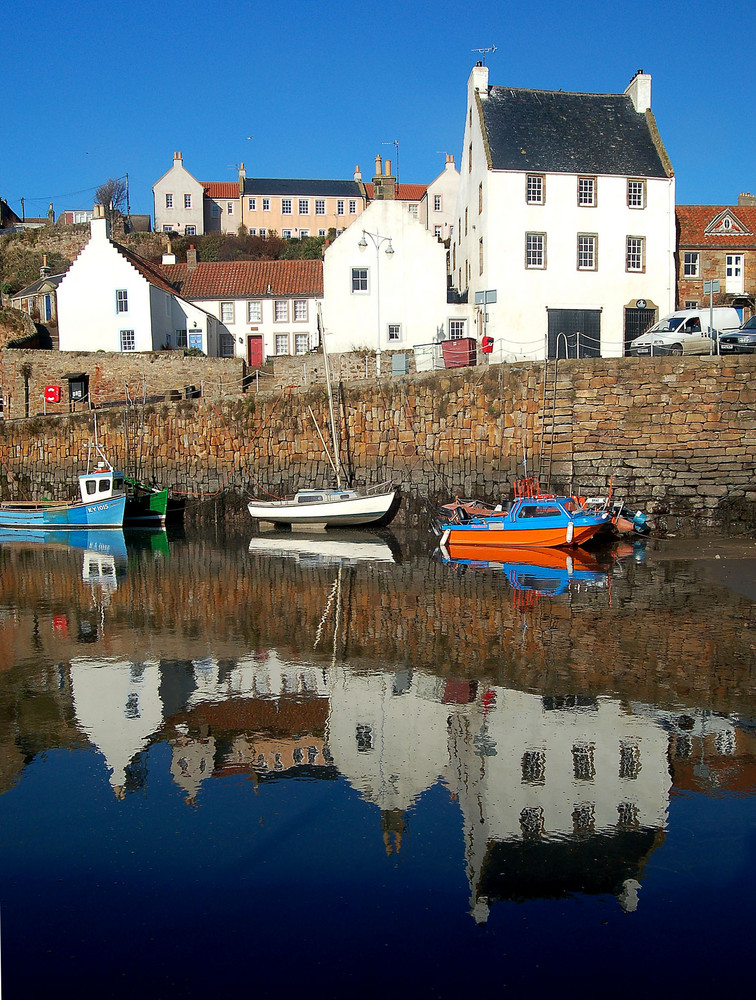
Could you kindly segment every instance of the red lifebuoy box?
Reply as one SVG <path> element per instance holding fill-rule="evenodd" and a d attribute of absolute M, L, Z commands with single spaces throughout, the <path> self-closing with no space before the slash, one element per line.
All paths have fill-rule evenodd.
<path fill-rule="evenodd" d="M 494 338 L 485 335 L 482 339 L 482 353 L 489 354 L 493 352 Z"/>
<path fill-rule="evenodd" d="M 46 385 L 44 391 L 44 398 L 46 403 L 60 403 L 60 387 L 56 385 Z"/>

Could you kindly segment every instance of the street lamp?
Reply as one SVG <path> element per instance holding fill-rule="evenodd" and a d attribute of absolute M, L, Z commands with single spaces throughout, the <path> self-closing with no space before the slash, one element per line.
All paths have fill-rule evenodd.
<path fill-rule="evenodd" d="M 378 233 L 373 233 L 363 230 L 361 239 L 358 243 L 359 251 L 364 252 L 368 245 L 367 238 L 369 237 L 376 250 L 376 282 L 377 316 L 378 333 L 376 357 L 376 374 L 380 378 L 381 370 L 381 332 L 380 309 L 380 246 L 387 243 L 384 252 L 390 259 L 394 252 L 390 236 L 382 236 Z"/>

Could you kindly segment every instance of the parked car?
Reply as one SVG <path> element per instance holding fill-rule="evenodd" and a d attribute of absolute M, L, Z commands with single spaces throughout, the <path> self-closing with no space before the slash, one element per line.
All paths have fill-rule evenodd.
<path fill-rule="evenodd" d="M 629 356 L 708 354 L 717 352 L 716 343 L 712 343 L 713 337 L 736 331 L 740 326 L 740 315 L 733 307 L 713 307 L 711 321 L 713 325 L 713 332 L 709 329 L 710 311 L 706 309 L 694 310 L 679 310 L 662 318 L 647 331 L 632 341 L 627 350 Z"/>
<path fill-rule="evenodd" d="M 750 354 L 756 352 L 756 315 L 748 320 L 736 331 L 721 335 L 719 339 L 720 353 Z"/>

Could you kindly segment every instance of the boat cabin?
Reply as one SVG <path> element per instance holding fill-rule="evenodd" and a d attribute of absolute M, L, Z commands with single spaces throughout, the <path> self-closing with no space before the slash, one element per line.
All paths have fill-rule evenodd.
<path fill-rule="evenodd" d="M 352 499 L 358 495 L 356 490 L 344 489 L 346 490 L 327 490 L 323 491 L 303 490 L 297 492 L 295 496 L 296 502 L 301 504 L 320 503 Z"/>
<path fill-rule="evenodd" d="M 89 503 L 98 500 L 104 500 L 124 494 L 124 473 L 114 471 L 106 462 L 99 462 L 93 470 L 79 476 L 79 483 L 82 502 Z"/>

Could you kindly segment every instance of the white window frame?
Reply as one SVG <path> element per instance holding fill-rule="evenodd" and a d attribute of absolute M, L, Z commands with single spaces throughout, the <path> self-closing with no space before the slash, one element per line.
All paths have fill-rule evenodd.
<path fill-rule="evenodd" d="M 192 197 L 191 193 L 184 193 L 184 210 L 191 210 L 192 206 Z"/>
<path fill-rule="evenodd" d="M 578 176 L 578 191 L 577 195 L 579 207 L 596 207 L 596 202 L 597 179 L 593 176 Z"/>
<path fill-rule="evenodd" d="M 462 339 L 467 336 L 467 320 L 463 318 L 450 318 L 448 330 L 450 340 L 455 340 Z"/>
<path fill-rule="evenodd" d="M 326 215 L 326 199 L 315 199 L 315 215 Z"/>
<path fill-rule="evenodd" d="M 289 335 L 288 333 L 276 333 L 274 341 L 275 347 L 275 352 L 276 356 L 286 356 L 290 354 Z"/>
<path fill-rule="evenodd" d="M 310 232 L 308 228 L 304 228 L 300 229 L 299 234 L 300 239 L 302 239 L 306 238 L 310 236 Z"/>
<path fill-rule="evenodd" d="M 577 239 L 577 269 L 580 271 L 596 271 L 598 266 L 597 259 L 597 247 L 598 239 L 597 234 L 579 233 Z"/>
<path fill-rule="evenodd" d="M 262 301 L 258 300 L 249 300 L 247 303 L 247 323 L 262 323 Z"/>
<path fill-rule="evenodd" d="M 525 254 L 525 265 L 526 269 L 546 269 L 546 233 L 530 232 L 526 233 Z"/>
<path fill-rule="evenodd" d="M 542 174 L 526 174 L 526 202 L 530 205 L 545 205 L 545 176 Z"/>
<path fill-rule="evenodd" d="M 627 182 L 627 207 L 636 210 L 646 209 L 646 183 L 645 179 L 633 178 L 629 178 Z"/>
<path fill-rule="evenodd" d="M 116 312 L 119 314 L 128 312 L 128 291 L 125 289 L 116 289 Z"/>
<path fill-rule="evenodd" d="M 337 215 L 342 216 L 345 214 L 345 202 L 342 198 L 337 201 Z"/>
<path fill-rule="evenodd" d="M 683 254 L 683 276 L 686 278 L 698 278 L 700 265 L 700 253 L 696 251 L 685 251 Z"/>
<path fill-rule="evenodd" d="M 256 197 L 248 197 L 248 211 L 256 211 Z"/>
<path fill-rule="evenodd" d="M 287 228 L 288 229 L 282 229 L 281 236 L 284 239 L 291 239 L 292 237 L 292 230 Z"/>
<path fill-rule="evenodd" d="M 418 215 L 419 207 L 417 203 L 409 203 L 408 206 L 408 213 L 412 218 L 417 219 Z"/>
<path fill-rule="evenodd" d="M 309 353 L 309 333 L 294 333 L 294 352 L 295 356 L 302 356 Z"/>
<path fill-rule="evenodd" d="M 235 303 L 232 301 L 220 301 L 220 319 L 222 323 L 226 324 L 235 322 Z"/>
<path fill-rule="evenodd" d="M 270 198 L 264 197 L 262 199 L 262 208 L 263 212 L 270 211 Z"/>
<path fill-rule="evenodd" d="M 119 331 L 120 341 L 120 348 L 121 352 L 133 352 L 136 350 L 135 343 L 135 331 L 132 329 L 123 329 Z"/>
<path fill-rule="evenodd" d="M 281 215 L 292 215 L 292 198 L 281 198 Z"/>
<path fill-rule="evenodd" d="M 298 205 L 299 215 L 310 215 L 310 204 L 309 199 L 305 198 L 298 198 Z"/>
<path fill-rule="evenodd" d="M 196 225 L 185 225 L 185 236 L 196 236 Z"/>
<path fill-rule="evenodd" d="M 627 236 L 625 256 L 626 260 L 626 271 L 630 273 L 641 273 L 645 271 L 645 261 L 646 253 L 645 242 L 645 237 L 639 236 Z"/>
<path fill-rule="evenodd" d="M 307 322 L 309 318 L 309 307 L 308 300 L 304 299 L 295 299 L 293 303 L 293 322 Z"/>
<path fill-rule="evenodd" d="M 285 299 L 276 299 L 274 302 L 274 322 L 278 323 L 282 322 L 289 323 L 289 301 Z"/>
<path fill-rule="evenodd" d="M 442 225 L 434 225 L 434 235 L 439 239 L 443 239 L 443 229 Z"/>
<path fill-rule="evenodd" d="M 356 199 L 349 199 L 349 214 L 357 214 L 357 204 Z"/>
<path fill-rule="evenodd" d="M 165 209 L 173 209 L 173 193 L 165 193 Z"/>
<path fill-rule="evenodd" d="M 402 340 L 402 327 L 400 323 L 389 323 L 387 326 L 387 343 L 400 343 Z"/>
<path fill-rule="evenodd" d="M 370 294 L 369 268 L 365 267 L 352 267 L 351 272 L 351 288 L 352 294 Z"/>
<path fill-rule="evenodd" d="M 442 211 L 442 197 L 440 194 L 436 194 L 432 197 L 434 197 L 434 205 L 433 209 L 436 213 Z"/>
<path fill-rule="evenodd" d="M 234 214 L 233 209 L 234 209 L 234 205 L 233 201 L 228 201 L 227 204 L 227 214 L 230 216 Z"/>

